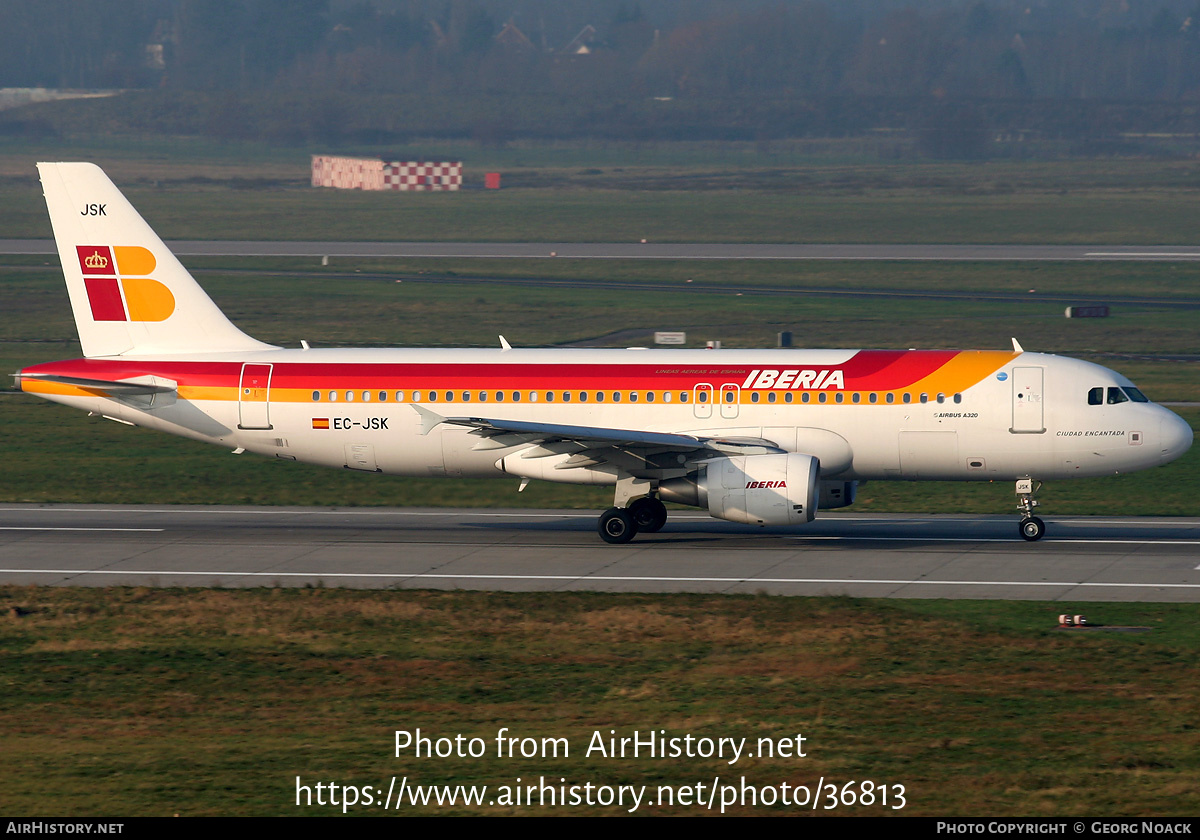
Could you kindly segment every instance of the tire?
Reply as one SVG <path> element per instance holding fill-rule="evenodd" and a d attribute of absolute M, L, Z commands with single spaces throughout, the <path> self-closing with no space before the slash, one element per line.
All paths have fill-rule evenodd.
<path fill-rule="evenodd" d="M 630 542 L 639 530 L 636 522 L 628 510 L 614 507 L 609 509 L 598 518 L 598 532 L 604 541 L 611 544 L 622 544 Z"/>
<path fill-rule="evenodd" d="M 650 533 L 656 533 L 665 525 L 667 518 L 667 511 L 664 504 L 656 499 L 645 497 L 635 500 L 627 509 L 636 523 L 639 532 Z"/>
<path fill-rule="evenodd" d="M 1022 520 L 1019 526 L 1020 533 L 1023 539 L 1027 541 L 1036 541 L 1041 539 L 1044 535 L 1046 531 L 1045 523 L 1038 517 L 1029 517 Z"/>

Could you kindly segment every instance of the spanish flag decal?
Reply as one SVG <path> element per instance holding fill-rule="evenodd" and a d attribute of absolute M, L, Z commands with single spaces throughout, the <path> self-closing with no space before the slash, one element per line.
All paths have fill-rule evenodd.
<path fill-rule="evenodd" d="M 330 428 L 330 420 L 327 418 L 312 418 L 312 428 L 326 430 Z"/>

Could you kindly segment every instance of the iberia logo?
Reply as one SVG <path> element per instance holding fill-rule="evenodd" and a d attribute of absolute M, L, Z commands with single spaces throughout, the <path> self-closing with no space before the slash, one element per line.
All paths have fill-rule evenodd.
<path fill-rule="evenodd" d="M 77 253 L 94 321 L 158 322 L 166 320 L 175 310 L 175 297 L 165 285 L 147 276 L 155 270 L 156 260 L 150 250 L 137 246 L 77 246 Z"/>

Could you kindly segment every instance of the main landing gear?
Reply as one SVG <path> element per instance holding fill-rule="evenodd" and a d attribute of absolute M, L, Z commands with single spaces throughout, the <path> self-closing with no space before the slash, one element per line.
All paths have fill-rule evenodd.
<path fill-rule="evenodd" d="M 1016 481 L 1016 492 L 1018 499 L 1018 508 L 1022 514 L 1022 519 L 1019 525 L 1020 536 L 1027 541 L 1038 541 L 1045 535 L 1046 525 L 1041 519 L 1033 515 L 1033 509 L 1041 504 L 1032 497 L 1042 488 L 1040 481 L 1035 489 L 1032 479 L 1022 479 Z"/>
<path fill-rule="evenodd" d="M 634 500 L 626 508 L 616 507 L 610 508 L 598 518 L 598 533 L 604 541 L 613 544 L 622 544 L 631 541 L 638 532 L 655 533 L 663 527 L 667 518 L 667 512 L 664 504 L 654 497 L 641 497 Z"/>

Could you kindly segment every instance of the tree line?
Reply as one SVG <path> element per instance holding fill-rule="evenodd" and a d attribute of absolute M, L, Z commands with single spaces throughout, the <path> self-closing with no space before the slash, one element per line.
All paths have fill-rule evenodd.
<path fill-rule="evenodd" d="M 711 115 L 712 104 L 745 109 L 751 133 L 776 133 L 765 116 L 775 110 L 783 122 L 802 132 L 852 132 L 894 103 L 914 122 L 912 102 L 920 102 L 920 120 L 949 121 L 962 136 L 995 127 L 994 114 L 1011 115 L 1010 129 L 1042 129 L 1059 121 L 1057 102 L 1116 103 L 1129 114 L 1129 130 L 1163 130 L 1135 122 L 1135 115 L 1164 112 L 1166 123 L 1192 131 L 1190 109 L 1200 98 L 1200 4 L 1194 0 L 1124 3 L 1111 0 L 909 0 L 793 0 L 789 2 L 624 0 L 195 0 L 0 0 L 0 87 L 117 88 L 224 95 L 226 102 L 251 101 L 258 94 L 335 103 L 340 96 L 396 96 L 421 99 L 422 120 L 436 124 L 438 108 L 454 110 L 453 100 L 554 98 L 588 104 L 567 109 L 577 119 L 643 111 L 647 101 L 687 103 L 670 111 Z M 1123 118 L 1111 114 L 1101 121 L 1115 129 Z M 521 122 L 520 112 L 512 112 L 501 123 Z"/>

